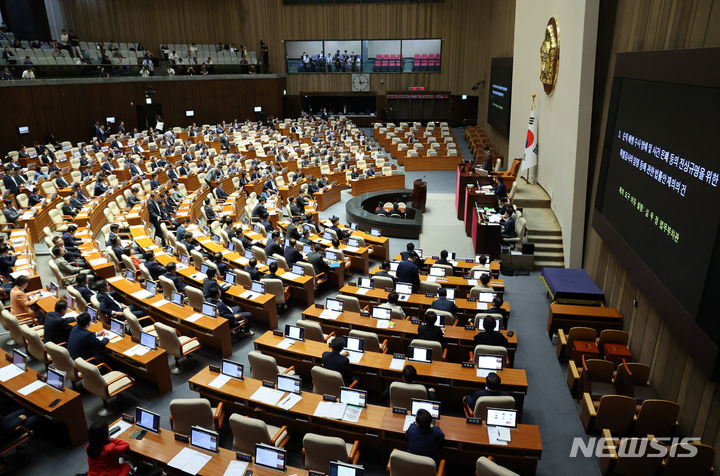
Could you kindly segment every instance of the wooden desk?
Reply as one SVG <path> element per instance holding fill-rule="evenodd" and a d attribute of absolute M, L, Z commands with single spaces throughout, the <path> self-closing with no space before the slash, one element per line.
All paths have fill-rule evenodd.
<path fill-rule="evenodd" d="M 457 166 L 456 187 L 456 208 L 458 220 L 464 220 L 465 213 L 466 195 L 467 185 L 472 183 L 476 184 L 479 182 L 481 186 L 491 184 L 492 180 L 490 176 L 481 176 L 476 174 L 471 171 L 466 171 L 464 164 L 460 164 Z"/>
<path fill-rule="evenodd" d="M 337 319 L 329 320 L 320 317 L 322 310 L 312 305 L 303 311 L 301 318 L 319 321 L 325 333 L 333 331 L 338 335 L 346 337 L 352 329 L 377 333 L 380 340 L 388 339 L 388 353 L 406 353 L 411 341 L 417 338 L 418 326 L 409 320 L 391 320 L 392 328 L 377 328 L 378 320 L 371 317 L 362 316 L 361 314 L 348 311 L 344 311 Z M 465 362 L 469 360 L 469 353 L 475 350 L 474 338 L 478 330 L 466 330 L 464 326 L 446 326 L 444 333 L 445 342 L 442 346 L 448 350 L 448 362 Z M 514 358 L 517 347 L 517 332 L 512 337 L 508 337 L 506 329 L 500 331 L 508 340 L 508 352 L 511 368 L 514 364 Z"/>
<path fill-rule="evenodd" d="M 470 270 L 479 264 L 473 259 L 469 261 L 465 259 L 456 259 L 453 268 L 455 276 L 467 276 L 470 274 Z M 491 261 L 488 267 L 488 271 L 492 276 L 496 278 L 499 276 L 500 268 L 500 261 Z M 423 265 L 419 267 L 422 270 L 427 270 L 438 261 L 439 257 L 427 257 L 423 257 Z M 402 254 L 398 254 L 392 259 L 395 261 L 402 261 Z"/>
<path fill-rule="evenodd" d="M 151 460 L 160 464 L 167 473 L 172 475 L 179 474 L 187 474 L 167 465 L 183 448 L 190 447 L 188 444 L 175 440 L 173 431 L 163 429 L 157 434 L 148 431 L 142 440 L 131 439 L 130 436 L 135 430 L 142 429 L 133 425 L 123 432 L 111 436 L 129 443 L 129 458 L 136 461 Z M 218 454 L 213 454 L 211 459 L 197 474 L 201 476 L 222 476 L 230 463 L 237 458 L 235 452 L 220 447 Z M 308 472 L 303 469 L 288 466 L 283 473 L 249 463 L 247 469 L 252 471 L 253 476 L 275 476 L 279 474 L 296 474 L 300 476 L 307 476 Z M 211 453 L 193 447 L 194 450 L 207 454 Z M 117 421 L 110 425 L 111 429 Z"/>
<path fill-rule="evenodd" d="M 435 282 L 446 288 L 456 288 L 456 297 L 464 297 L 468 295 L 473 286 L 480 285 L 479 280 L 469 279 L 462 276 L 450 276 L 440 277 L 430 276 L 426 273 L 421 273 L 418 279 L 422 282 Z M 488 284 L 494 293 L 504 293 L 504 279 L 491 279 Z M 381 269 L 379 268 L 375 268 L 368 274 L 373 275 Z"/>
<path fill-rule="evenodd" d="M 436 361 L 430 364 L 410 362 L 416 369 L 418 373 L 416 382 L 435 387 L 438 400 L 447 402 L 457 408 L 461 408 L 464 396 L 484 387 L 485 378 L 476 376 L 476 369 L 464 368 L 458 363 Z M 284 339 L 268 331 L 254 341 L 255 348 L 265 354 L 274 356 L 280 365 L 285 366 L 295 365 L 296 373 L 307 377 L 311 376 L 311 368 L 316 365 L 322 365 L 322 353 L 331 350 L 326 343 L 307 340 L 295 343 L 287 349 L 281 349 L 275 346 Z M 389 354 L 365 352 L 361 362 L 352 365 L 355 370 L 360 372 L 361 380 L 360 388 L 381 393 L 394 381 L 402 381 L 402 371 L 388 368 L 393 357 Z M 512 394 L 515 398 L 518 410 L 522 412 L 524 397 L 527 392 L 527 380 L 525 370 L 507 368 L 499 372 L 502 382 L 502 389 Z"/>
<path fill-rule="evenodd" d="M 208 385 L 218 375 L 206 368 L 189 379 L 190 388 L 212 401 L 219 401 L 245 415 L 262 419 L 268 423 L 288 426 L 295 436 L 314 431 L 323 434 L 341 437 L 348 441 L 359 440 L 362 453 L 366 455 L 379 452 L 378 460 L 387 461 L 393 448 L 406 448 L 407 440 L 402 430 L 405 416 L 392 413 L 392 408 L 369 404 L 362 412 L 357 422 L 328 419 L 314 416 L 314 411 L 324 397 L 310 392 L 302 392 L 302 399 L 288 411 L 251 399 L 252 395 L 263 384 L 258 379 L 246 378 L 242 381 L 233 379 L 218 389 Z M 490 445 L 485 427 L 481 425 L 470 425 L 462 418 L 442 416 L 437 423 L 445 433 L 445 442 L 439 456 L 446 459 L 453 469 L 452 474 L 473 474 L 478 455 L 492 455 L 499 463 L 527 474 L 534 474 L 535 467 L 542 454 L 542 445 L 538 426 L 520 424 L 512 433 L 512 441 L 506 446 L 494 446 Z"/>
<path fill-rule="evenodd" d="M 481 220 L 477 211 L 473 209 L 470 213 L 472 213 L 471 226 L 471 236 L 475 253 L 484 253 L 489 255 L 493 259 L 499 259 L 501 255 L 501 243 L 502 225 L 490 223 Z"/>
<path fill-rule="evenodd" d="M 72 447 L 76 447 L 87 440 L 87 426 L 82 404 L 82 399 L 79 393 L 67 388 L 62 392 L 56 390 L 49 386 L 45 386 L 27 395 L 21 395 L 18 391 L 27 385 L 37 380 L 37 372 L 29 368 L 25 373 L 4 382 L 0 382 L 2 392 L 20 405 L 39 415 L 46 417 L 55 422 L 64 424 Z M 8 354 L 0 349 L 0 366 L 11 365 L 7 359 Z M 61 401 L 53 407 L 49 405 L 56 399 Z"/>
<path fill-rule="evenodd" d="M 157 388 L 159 395 L 163 395 L 172 391 L 172 383 L 168 361 L 168 356 L 165 350 L 159 347 L 142 355 L 127 356 L 123 353 L 137 344 L 132 340 L 130 335 L 126 334 L 123 339 L 115 342 L 109 342 L 103 349 L 103 353 L 111 358 L 113 370 L 118 370 L 118 366 L 125 372 L 154 384 Z M 52 312 L 58 299 L 52 296 L 47 296 L 36 302 L 44 313 Z M 103 330 L 103 325 L 99 322 L 90 325 L 90 331 L 97 332 Z"/>
<path fill-rule="evenodd" d="M 426 155 L 414 157 L 406 156 L 404 163 L 405 171 L 423 171 L 446 170 L 455 170 L 458 164 L 458 161 L 462 160 L 462 156 L 453 156 L 441 155 L 439 151 L 437 156 L 428 156 Z"/>
<path fill-rule="evenodd" d="M 494 192 L 488 193 L 474 188 L 466 187 L 465 209 L 464 220 L 465 228 L 467 236 L 472 236 L 472 231 L 473 215 L 475 215 L 476 205 L 480 207 L 491 207 L 493 208 L 497 206 L 498 200 Z"/>
<path fill-rule="evenodd" d="M 599 332 L 605 329 L 623 329 L 623 319 L 621 314 L 618 309 L 608 307 L 569 305 L 563 304 L 551 303 L 549 309 L 547 327 L 548 336 L 551 338 L 556 331 L 561 328 L 567 333 L 572 327 L 581 326 L 594 328 Z"/>
<path fill-rule="evenodd" d="M 377 175 L 371 178 L 359 179 L 350 180 L 351 190 L 352 197 L 370 192 L 384 190 L 401 189 L 405 188 L 405 174 L 394 174 L 389 176 Z"/>
<path fill-rule="evenodd" d="M 317 201 L 318 209 L 320 212 L 330 207 L 331 205 L 340 201 L 342 186 L 336 185 L 321 192 L 314 193 L 314 196 Z"/>

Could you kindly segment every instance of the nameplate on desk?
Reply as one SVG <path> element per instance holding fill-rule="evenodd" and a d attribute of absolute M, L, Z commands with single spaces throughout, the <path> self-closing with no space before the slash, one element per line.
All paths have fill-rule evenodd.
<path fill-rule="evenodd" d="M 360 315 L 364 317 L 370 317 L 370 313 L 366 311 L 361 311 Z"/>
<path fill-rule="evenodd" d="M 476 302 L 477 300 L 477 298 L 472 297 L 468 297 L 467 300 L 469 302 Z"/>
<path fill-rule="evenodd" d="M 134 424 L 135 423 L 135 419 L 133 416 L 126 414 L 122 414 L 121 416 L 122 420 L 128 423 Z"/>
<path fill-rule="evenodd" d="M 284 335 L 283 331 L 277 329 L 272 331 L 274 336 L 276 336 L 283 337 Z"/>
<path fill-rule="evenodd" d="M 337 397 L 333 395 L 325 394 L 324 393 L 323 398 L 324 401 L 335 402 L 337 401 Z"/>
<path fill-rule="evenodd" d="M 482 419 L 480 418 L 469 417 L 467 418 L 466 419 L 466 423 L 470 424 L 474 424 L 478 425 L 482 424 Z"/>
<path fill-rule="evenodd" d="M 387 292 L 391 292 L 395 289 L 391 287 L 387 288 L 385 288 L 385 291 Z"/>
<path fill-rule="evenodd" d="M 236 452 L 236 459 L 241 461 L 248 462 L 248 463 L 252 462 L 252 456 L 250 455 L 238 452 Z"/>
<path fill-rule="evenodd" d="M 465 259 L 465 262 L 468 263 L 474 263 L 474 260 L 472 259 Z"/>
<path fill-rule="evenodd" d="M 324 305 L 320 304 L 315 304 L 315 308 L 320 309 L 324 309 L 325 307 Z"/>
<path fill-rule="evenodd" d="M 183 443 L 189 443 L 189 440 L 188 436 L 177 433 L 174 433 L 174 439 Z"/>
<path fill-rule="evenodd" d="M 263 380 L 262 384 L 264 387 L 273 388 L 273 390 L 275 386 L 273 381 Z"/>
<path fill-rule="evenodd" d="M 476 329 L 477 328 L 473 325 L 466 325 L 465 328 L 465 330 L 469 330 L 471 331 Z"/>
<path fill-rule="evenodd" d="M 394 353 L 393 356 L 394 359 L 405 359 L 405 355 L 401 353 Z"/>
<path fill-rule="evenodd" d="M 220 373 L 221 372 L 221 368 L 219 366 L 209 365 L 209 370 L 212 372 L 216 373 Z"/>
<path fill-rule="evenodd" d="M 435 294 L 433 293 L 425 293 L 425 296 L 431 298 L 435 296 Z"/>
<path fill-rule="evenodd" d="M 392 410 L 394 414 L 408 415 L 407 414 L 407 410 L 406 408 L 398 407 L 393 407 Z"/>
<path fill-rule="evenodd" d="M 416 318 L 411 318 L 411 323 L 414 324 L 418 325 L 421 324 L 421 320 Z"/>
<path fill-rule="evenodd" d="M 472 362 L 462 362 L 462 367 L 465 368 L 474 368 L 474 363 Z"/>

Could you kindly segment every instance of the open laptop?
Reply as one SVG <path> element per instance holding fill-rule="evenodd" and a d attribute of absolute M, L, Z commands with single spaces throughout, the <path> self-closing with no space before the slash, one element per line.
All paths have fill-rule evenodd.
<path fill-rule="evenodd" d="M 244 372 L 244 368 L 243 364 L 227 359 L 223 359 L 221 367 L 221 372 L 222 374 L 239 380 L 243 380 Z"/>
<path fill-rule="evenodd" d="M 348 246 L 357 248 L 360 247 L 360 241 L 355 238 L 348 238 L 348 242 L 347 244 Z"/>
<path fill-rule="evenodd" d="M 156 348 L 157 342 L 157 338 L 151 334 L 145 332 L 141 332 L 140 340 L 140 344 L 153 350 L 157 349 Z"/>
<path fill-rule="evenodd" d="M 292 273 L 298 276 L 304 276 L 305 272 L 304 268 L 302 266 L 295 264 L 292 267 Z"/>
<path fill-rule="evenodd" d="M 403 428 L 404 432 L 413 423 L 418 412 L 421 409 L 427 410 L 430 414 L 434 421 L 440 418 L 440 402 L 431 400 L 413 398 L 412 401 L 410 414 L 406 416 Z"/>
<path fill-rule="evenodd" d="M 215 318 L 217 314 L 217 310 L 216 306 L 212 304 L 207 302 L 203 302 L 201 306 L 201 313 L 209 317 Z"/>
<path fill-rule="evenodd" d="M 477 280 L 479 281 L 481 278 L 483 274 L 490 274 L 489 270 L 479 270 L 477 269 L 473 271 L 472 279 Z"/>
<path fill-rule="evenodd" d="M 12 363 L 22 371 L 26 371 L 26 363 L 28 358 L 25 353 L 17 349 L 13 349 L 12 354 Z"/>
<path fill-rule="evenodd" d="M 411 361 L 425 363 L 432 363 L 432 349 L 424 347 L 410 346 L 408 353 L 408 359 Z"/>
<path fill-rule="evenodd" d="M 182 294 L 175 291 L 173 291 L 171 302 L 178 306 L 183 307 L 183 303 L 184 297 Z"/>
<path fill-rule="evenodd" d="M 284 335 L 286 339 L 292 339 L 296 341 L 304 341 L 304 328 L 287 324 L 285 326 L 285 331 Z"/>
<path fill-rule="evenodd" d="M 156 413 L 146 410 L 140 407 L 136 407 L 135 425 L 145 430 L 155 433 L 159 433 L 160 425 L 160 415 Z"/>
<path fill-rule="evenodd" d="M 377 306 L 379 307 L 374 307 L 372 311 L 372 317 L 376 319 L 389 320 L 391 319 L 391 310 L 388 308 L 381 307 Z"/>
<path fill-rule="evenodd" d="M 340 387 L 340 402 L 364 408 L 367 406 L 367 391 L 363 390 L 345 387 Z"/>
<path fill-rule="evenodd" d="M 64 391 L 64 386 L 65 372 L 51 368 L 47 369 L 46 383 L 53 388 L 59 391 Z"/>
<path fill-rule="evenodd" d="M 343 311 L 344 307 L 344 302 L 340 300 L 331 298 L 326 298 L 325 309 L 321 312 L 320 317 L 324 319 L 336 319 L 340 316 Z"/>
<path fill-rule="evenodd" d="M 257 465 L 284 472 L 286 468 L 286 451 L 283 449 L 260 443 L 256 443 L 255 456 L 254 463 Z"/>
<path fill-rule="evenodd" d="M 124 335 L 124 324 L 122 321 L 112 318 L 110 320 L 110 333 L 114 335 L 111 337 L 110 342 L 113 342 L 122 339 Z"/>
<path fill-rule="evenodd" d="M 489 407 L 486 411 L 486 419 L 485 423 L 488 428 L 488 431 L 495 431 L 497 440 L 508 442 L 511 441 L 511 437 L 510 430 L 517 427 L 517 410 L 513 409 L 509 409 L 493 408 Z"/>
<path fill-rule="evenodd" d="M 135 280 L 135 274 L 131 269 L 130 271 L 129 269 L 125 271 L 125 279 L 127 279 L 129 281 L 134 282 Z"/>
<path fill-rule="evenodd" d="M 430 267 L 429 274 L 430 276 L 437 277 L 445 277 L 446 275 L 447 270 L 445 268 L 433 266 L 434 267 Z"/>
<path fill-rule="evenodd" d="M 395 292 L 399 294 L 399 301 L 408 301 L 412 292 L 412 284 L 408 283 L 396 283 Z"/>
<path fill-rule="evenodd" d="M 222 290 L 223 288 L 223 291 L 227 291 L 231 286 L 235 284 L 236 276 L 234 273 L 228 271 L 225 275 L 224 280 L 225 284 L 220 286 Z"/>
<path fill-rule="evenodd" d="M 214 453 L 218 453 L 218 447 L 219 437 L 217 432 L 197 426 L 191 426 L 190 442 L 191 446 Z"/>
<path fill-rule="evenodd" d="M 350 229 L 354 231 L 357 230 L 357 223 L 351 222 L 349 224 Z"/>
<path fill-rule="evenodd" d="M 156 295 L 157 291 L 157 283 L 153 281 L 149 280 L 145 280 L 145 288 L 146 290 L 149 294 L 148 298 L 154 297 Z"/>
<path fill-rule="evenodd" d="M 372 236 L 379 237 L 381 236 L 381 232 L 380 229 L 375 228 L 371 228 L 370 233 Z"/>
<path fill-rule="evenodd" d="M 360 277 L 358 280 L 358 287 L 366 289 L 372 289 L 374 286 L 374 281 L 372 278 L 368 277 Z"/>
<path fill-rule="evenodd" d="M 345 338 L 345 345 L 344 350 L 349 352 L 349 356 L 348 357 L 351 363 L 355 363 L 359 362 L 362 358 L 364 353 L 364 339 L 356 337 L 349 337 L 349 336 Z"/>
<path fill-rule="evenodd" d="M 278 374 L 277 379 L 277 389 L 284 392 L 288 392 L 296 394 L 301 394 L 301 378 L 297 376 Z"/>
<path fill-rule="evenodd" d="M 97 318 L 97 309 L 96 311 L 93 307 L 87 306 L 86 309 L 86 311 L 90 317 L 92 323 L 96 322 Z"/>
<path fill-rule="evenodd" d="M 502 371 L 503 367 L 504 360 L 503 356 L 495 355 L 479 355 L 475 357 L 477 368 L 476 372 L 478 377 L 487 377 L 488 373 Z"/>

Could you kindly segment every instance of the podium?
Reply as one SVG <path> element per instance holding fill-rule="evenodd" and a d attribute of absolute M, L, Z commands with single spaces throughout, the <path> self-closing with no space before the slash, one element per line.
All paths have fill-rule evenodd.
<path fill-rule="evenodd" d="M 427 183 L 420 179 L 416 179 L 413 184 L 412 201 L 413 208 L 420 210 L 424 212 L 426 203 L 427 193 Z"/>
<path fill-rule="evenodd" d="M 462 163 L 457 166 L 456 185 L 456 203 L 457 219 L 463 221 L 466 213 L 466 195 L 467 185 L 472 183 L 480 186 L 492 184 L 492 177 L 479 175 L 475 173 L 468 163 Z"/>

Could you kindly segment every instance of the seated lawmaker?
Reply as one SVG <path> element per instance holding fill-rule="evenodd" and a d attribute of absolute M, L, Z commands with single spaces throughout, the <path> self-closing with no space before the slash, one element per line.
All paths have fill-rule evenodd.
<path fill-rule="evenodd" d="M 390 262 L 387 260 L 383 260 L 380 266 L 380 271 L 377 271 L 374 276 L 378 276 L 385 277 L 392 279 L 394 284 L 396 282 L 396 278 L 390 274 L 390 267 L 391 269 Z"/>
<path fill-rule="evenodd" d="M 493 298 L 492 307 L 489 307 L 485 312 L 489 314 L 500 314 L 505 321 L 508 317 L 508 312 L 502 308 L 503 299 L 499 293 L 497 296 Z"/>
<path fill-rule="evenodd" d="M 514 212 L 511 206 L 505 209 L 503 214 L 503 218 L 505 221 L 501 234 L 501 238 L 514 238 L 518 236 L 515 229 L 515 225 Z"/>
<path fill-rule="evenodd" d="M 132 468 L 128 463 L 119 461 L 121 457 L 126 456 L 129 452 L 129 443 L 109 436 L 109 430 L 107 422 L 103 421 L 96 421 L 88 428 L 88 442 L 86 449 L 88 464 L 88 469 L 87 476 L 126 476 L 131 473 Z"/>
<path fill-rule="evenodd" d="M 414 251 L 410 251 L 408 255 L 408 259 L 405 259 L 399 263 L 396 273 L 396 278 L 398 282 L 408 283 L 412 284 L 414 293 L 418 289 L 420 282 L 418 264 L 418 256 Z"/>
<path fill-rule="evenodd" d="M 433 302 L 431 305 L 431 309 L 435 309 L 452 313 L 452 314 L 456 315 L 458 311 L 456 304 L 451 300 L 447 298 L 447 289 L 442 287 L 437 290 L 438 297 Z"/>
<path fill-rule="evenodd" d="M 403 377 L 403 382 L 407 384 L 415 384 L 415 380 L 417 376 L 417 372 L 414 366 L 410 364 L 406 364 L 402 371 Z M 427 398 L 430 400 L 435 400 L 436 398 L 435 389 L 431 387 L 432 388 L 426 388 L 427 394 Z M 390 397 L 390 385 L 384 390 L 382 397 L 382 402 L 387 402 Z"/>
<path fill-rule="evenodd" d="M 471 394 L 464 397 L 463 400 L 471 409 L 474 409 L 477 399 L 484 396 L 505 396 L 509 395 L 505 392 L 500 391 L 501 380 L 497 373 L 491 372 L 486 376 L 485 389 L 476 391 Z"/>
<path fill-rule="evenodd" d="M 494 191 L 498 199 L 503 199 L 507 198 L 507 192 L 508 194 L 507 188 L 505 184 L 501 178 L 495 175 L 493 178 L 494 185 L 495 183 Z"/>
<path fill-rule="evenodd" d="M 217 315 L 228 320 L 234 333 L 241 333 L 246 336 L 251 336 L 255 334 L 250 328 L 250 318 L 253 316 L 251 312 L 244 311 L 238 306 L 231 307 L 224 303 L 221 298 L 222 291 L 215 281 L 209 288 L 208 293 L 209 297 L 206 301 L 216 306 Z"/>
<path fill-rule="evenodd" d="M 452 266 L 452 263 L 449 262 L 447 258 L 449 254 L 447 250 L 442 250 L 440 253 L 440 257 L 436 262 L 436 264 L 440 264 L 445 265 Z"/>
<path fill-rule="evenodd" d="M 347 386 L 353 381 L 353 373 L 348 356 L 349 352 L 343 350 L 345 346 L 345 339 L 341 336 L 336 336 L 330 343 L 331 351 L 327 351 L 322 354 L 322 366 L 327 369 L 337 371 L 342 375 L 344 383 Z"/>
<path fill-rule="evenodd" d="M 423 317 L 423 323 L 418 326 L 418 331 L 417 338 L 419 339 L 438 342 L 442 345 L 444 341 L 444 335 L 441 327 L 435 325 L 437 319 L 437 315 L 432 310 L 428 310 Z"/>
<path fill-rule="evenodd" d="M 496 324 L 496 319 L 491 316 L 486 316 L 482 323 L 484 331 L 478 332 L 474 337 L 474 345 L 486 345 L 508 347 L 508 340 L 503 334 L 495 330 Z"/>
<path fill-rule="evenodd" d="M 77 316 L 77 323 L 71 331 L 68 339 L 67 348 L 70 355 L 73 360 L 79 357 L 87 360 L 93 358 L 103 361 L 98 353 L 100 349 L 105 347 L 109 341 L 105 331 L 101 331 L 96 333 L 90 331 L 89 328 L 91 321 L 90 316 L 86 311 Z"/>
<path fill-rule="evenodd" d="M 75 322 L 75 317 L 64 317 L 68 307 L 66 300 L 60 299 L 55 304 L 53 312 L 47 313 L 44 322 L 44 343 L 51 342 L 58 344 L 68 342 L 72 328 L 69 324 Z"/>
<path fill-rule="evenodd" d="M 429 457 L 437 460 L 439 450 L 442 446 L 446 436 L 438 426 L 433 426 L 433 419 L 430 413 L 424 409 L 419 409 L 416 415 L 415 420 L 408 428 L 405 433 L 408 440 L 408 452 L 417 455 Z"/>
<path fill-rule="evenodd" d="M 401 319 L 404 319 L 405 317 L 404 309 L 399 305 L 397 303 L 399 298 L 399 294 L 395 291 L 391 291 L 388 295 L 388 300 L 384 303 L 379 305 L 379 307 L 389 309 L 393 312 L 399 315 Z"/>

